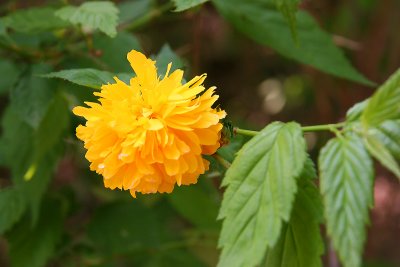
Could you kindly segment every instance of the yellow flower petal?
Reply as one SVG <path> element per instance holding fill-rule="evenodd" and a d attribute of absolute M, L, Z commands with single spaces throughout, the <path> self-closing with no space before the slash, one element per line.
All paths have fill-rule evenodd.
<path fill-rule="evenodd" d="M 149 122 L 149 126 L 148 130 L 155 131 L 162 129 L 164 126 L 162 122 L 160 121 L 162 120 L 156 119 L 150 119 Z"/>
<path fill-rule="evenodd" d="M 158 82 L 157 75 L 157 71 L 155 65 L 155 61 L 152 60 L 147 58 L 141 53 L 137 51 L 133 50 L 128 53 L 127 58 L 131 65 L 142 87 L 147 87 L 147 89 L 150 89 L 154 87 Z"/>

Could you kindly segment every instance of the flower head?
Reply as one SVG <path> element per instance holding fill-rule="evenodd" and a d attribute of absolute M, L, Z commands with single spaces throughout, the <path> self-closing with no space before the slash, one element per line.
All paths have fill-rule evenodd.
<path fill-rule="evenodd" d="M 88 107 L 77 107 L 73 109 L 74 114 L 84 117 L 87 121 L 85 125 L 79 125 L 76 130 L 77 137 L 82 140 L 87 151 L 86 158 L 91 162 L 90 168 L 103 176 L 105 186 L 112 189 L 117 188 L 127 190 L 134 196 L 136 192 L 146 193 L 171 192 L 175 184 L 182 185 L 196 183 L 199 176 L 208 170 L 209 162 L 203 158 L 201 154 L 208 155 L 213 154 L 219 147 L 220 132 L 222 128 L 220 121 L 227 114 L 223 111 L 211 108 L 219 96 L 214 95 L 215 87 L 206 89 L 202 84 L 207 75 L 197 76 L 185 84 L 182 83 L 183 71 L 178 69 L 170 74 L 171 62 L 163 79 L 159 79 L 154 61 L 147 58 L 139 52 L 132 50 L 127 57 L 136 75 L 128 85 L 114 76 L 115 83 L 101 86 L 101 91 L 93 93 L 99 97 L 99 103 L 85 102 Z"/>

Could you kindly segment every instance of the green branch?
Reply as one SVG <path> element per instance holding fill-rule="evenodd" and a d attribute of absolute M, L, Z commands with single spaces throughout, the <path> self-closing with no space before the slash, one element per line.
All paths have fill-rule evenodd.
<path fill-rule="evenodd" d="M 344 122 L 340 122 L 342 123 L 330 124 L 321 125 L 307 126 L 301 127 L 302 131 L 305 132 L 325 131 L 332 131 L 337 132 L 337 129 L 342 127 L 346 124 Z M 258 131 L 249 130 L 245 129 L 241 129 L 237 127 L 234 128 L 234 133 L 237 134 L 245 135 L 250 136 L 254 136 L 258 134 L 260 132 Z"/>
<path fill-rule="evenodd" d="M 226 160 L 218 154 L 213 154 L 212 156 L 224 167 L 227 169 L 230 168 L 231 164 L 231 163 Z"/>
<path fill-rule="evenodd" d="M 323 131 L 333 131 L 344 126 L 346 124 L 343 122 L 339 123 L 333 124 L 317 125 L 313 126 L 308 126 L 302 127 L 302 131 L 305 132 Z"/>
<path fill-rule="evenodd" d="M 131 24 L 125 25 L 120 28 L 121 29 L 130 31 L 135 30 L 141 27 L 156 18 L 160 16 L 165 12 L 169 10 L 173 7 L 173 3 L 171 2 L 167 2 L 167 3 L 155 9 L 150 10 L 150 11 L 132 22 Z"/>
<path fill-rule="evenodd" d="M 256 131 L 250 130 L 242 129 L 235 127 L 234 129 L 234 133 L 237 134 L 245 135 L 250 136 L 254 136 L 258 134 L 259 132 L 260 131 Z"/>

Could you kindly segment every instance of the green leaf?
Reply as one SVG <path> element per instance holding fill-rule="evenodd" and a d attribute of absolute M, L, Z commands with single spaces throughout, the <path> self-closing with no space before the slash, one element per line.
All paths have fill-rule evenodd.
<path fill-rule="evenodd" d="M 377 127 L 375 131 L 373 131 L 374 133 L 377 137 L 397 160 L 400 160 L 400 120 L 388 120 L 390 121 L 386 121 Z"/>
<path fill-rule="evenodd" d="M 85 68 L 83 69 L 76 69 L 64 70 L 50 73 L 40 76 L 46 78 L 58 78 L 63 79 L 76 84 L 95 89 L 100 89 L 103 84 L 111 83 L 115 82 L 113 78 L 114 76 L 118 76 L 119 78 L 124 80 L 128 74 L 121 74 L 115 75 L 111 73 L 106 71 L 102 71 L 94 69 Z"/>
<path fill-rule="evenodd" d="M 130 33 L 126 32 L 119 32 L 115 38 L 109 38 L 106 36 L 98 34 L 94 35 L 93 41 L 94 45 L 94 48 L 101 51 L 101 56 L 98 58 L 101 60 L 114 72 L 132 72 L 132 69 L 127 58 L 127 54 L 132 50 L 141 50 L 140 44 L 138 40 L 135 36 Z"/>
<path fill-rule="evenodd" d="M 309 15 L 302 11 L 298 11 L 296 15 L 298 39 L 298 45 L 292 38 L 290 29 L 287 26 L 285 20 L 272 4 L 262 0 L 247 1 L 237 0 L 213 0 L 220 13 L 240 31 L 261 44 L 271 47 L 284 56 L 314 67 L 329 74 L 364 84 L 371 85 L 372 83 L 356 70 L 345 57 L 340 49 L 333 44 L 331 36 L 320 28 L 317 22 Z"/>
<path fill-rule="evenodd" d="M 69 117 L 70 113 L 69 109 L 68 104 L 64 96 L 58 93 L 55 97 L 51 103 L 45 116 L 44 117 L 42 122 L 37 130 L 34 135 L 34 141 L 35 151 L 33 152 L 34 156 L 33 162 L 39 162 L 42 158 L 46 154 L 59 144 L 62 139 L 62 135 L 68 127 L 69 123 Z"/>
<path fill-rule="evenodd" d="M 322 266 L 321 257 L 323 253 L 324 249 L 323 241 L 321 237 L 319 224 L 321 222 L 323 210 L 320 196 L 317 187 L 307 178 L 301 177 L 298 186 L 298 190 L 289 222 L 283 225 L 279 240 L 275 246 L 267 252 L 263 266 L 270 267 L 280 266 L 285 267 L 317 267 Z"/>
<path fill-rule="evenodd" d="M 61 149 L 58 147 L 53 147 L 53 150 L 51 151 L 42 158 L 40 162 L 31 162 L 27 167 L 22 175 L 13 175 L 13 180 L 16 186 L 17 186 L 31 211 L 32 215 L 32 224 L 35 225 L 39 214 L 41 201 L 44 194 L 49 184 L 55 170 L 56 165 L 58 161 Z M 26 176 L 30 169 L 32 171 L 31 176 L 28 180 Z M 13 172 L 16 174 L 18 172 Z"/>
<path fill-rule="evenodd" d="M 170 73 L 177 69 L 181 69 L 185 66 L 184 62 L 171 48 L 168 44 L 164 44 L 163 46 L 157 55 L 156 59 L 157 70 L 159 75 L 163 77 L 165 74 L 169 63 L 172 63 L 172 66 L 170 70 Z"/>
<path fill-rule="evenodd" d="M 354 135 L 331 139 L 321 151 L 319 157 L 320 179 L 320 185 L 325 207 L 325 216 L 327 223 L 327 229 L 335 248 L 344 267 L 355 267 L 360 266 L 363 247 L 365 240 L 365 224 L 369 222 L 368 215 L 368 207 L 371 207 L 373 203 L 373 163 L 360 137 Z"/>
<path fill-rule="evenodd" d="M 55 40 L 55 37 L 50 34 L 47 32 L 36 34 L 27 34 L 19 32 L 10 32 L 10 34 L 5 38 L 7 43 L 12 46 L 15 45 L 19 47 L 20 51 L 30 51 L 35 50 L 37 51 L 41 49 L 41 45 L 43 45 L 47 42 L 48 43 L 50 39 Z"/>
<path fill-rule="evenodd" d="M 275 4 L 278 9 L 285 17 L 291 29 L 292 33 L 295 38 L 297 38 L 297 34 L 296 27 L 297 23 L 296 22 L 296 13 L 298 8 L 299 0 L 273 0 Z"/>
<path fill-rule="evenodd" d="M 11 104 L 6 109 L 3 116 L 1 125 L 3 130 L 0 140 L 0 145 L 1 149 L 0 152 L 2 155 L 2 160 L 1 165 L 9 167 L 13 170 L 14 169 L 16 173 L 21 174 L 25 171 L 23 166 L 26 166 L 28 161 L 30 160 L 29 155 L 32 149 L 32 143 L 33 129 L 25 122 L 21 119 L 17 112 L 15 107 Z M 12 175 L 16 174 L 12 170 Z"/>
<path fill-rule="evenodd" d="M 7 31 L 6 26 L 3 21 L 3 19 L 0 19 L 0 37 L 8 36 L 7 35 Z"/>
<path fill-rule="evenodd" d="M 0 94 L 10 91 L 10 90 L 17 80 L 17 79 L 19 72 L 17 66 L 10 61 L 6 60 L 2 60 L 1 62 L 0 60 L 0 73 L 2 73 L 2 79 L 0 79 Z"/>
<path fill-rule="evenodd" d="M 159 245 L 160 235 L 160 225 L 155 213 L 149 208 L 145 207 L 136 201 L 132 202 L 119 202 L 108 204 L 98 209 L 88 227 L 88 234 L 91 240 L 106 253 L 123 253 L 138 249 L 153 247 Z"/>
<path fill-rule="evenodd" d="M 361 118 L 364 124 L 374 126 L 376 126 L 383 122 L 387 120 L 391 120 L 400 119 L 400 68 L 382 85 L 378 89 L 375 93 L 370 99 L 363 113 Z"/>
<path fill-rule="evenodd" d="M 357 103 L 348 110 L 346 114 L 346 121 L 349 122 L 353 122 L 358 121 L 361 117 L 361 116 L 364 111 L 364 110 L 368 104 L 369 100 L 369 98 L 361 102 Z"/>
<path fill-rule="evenodd" d="M 54 95 L 54 90 L 52 81 L 46 80 L 36 76 L 50 71 L 50 67 L 43 64 L 39 64 L 31 67 L 25 72 L 11 91 L 10 99 L 20 117 L 33 128 L 37 129 L 43 118 Z"/>
<path fill-rule="evenodd" d="M 29 33 L 34 34 L 42 32 L 47 32 L 53 30 L 60 29 L 68 26 L 68 23 L 59 18 L 54 15 L 55 9 L 48 7 L 42 7 L 36 8 L 22 9 L 11 13 L 7 16 L 3 18 L 3 22 L 5 26 L 14 30 L 18 32 Z"/>
<path fill-rule="evenodd" d="M 313 162 L 309 156 L 308 156 L 304 164 L 303 169 L 300 175 L 301 178 L 307 179 L 311 180 L 316 178 L 317 176 L 317 175 L 314 162 Z"/>
<path fill-rule="evenodd" d="M 55 15 L 75 25 L 80 25 L 85 28 L 89 28 L 92 30 L 98 29 L 106 34 L 111 37 L 115 37 L 117 33 L 116 29 L 118 22 L 118 15 L 119 11 L 113 2 L 107 1 L 94 1 L 92 2 L 86 2 L 82 4 L 78 7 L 72 6 L 67 6 L 60 9 L 56 11 Z"/>
<path fill-rule="evenodd" d="M 210 0 L 173 0 L 174 3 L 176 7 L 175 11 L 180 12 L 202 4 Z"/>
<path fill-rule="evenodd" d="M 39 221 L 34 228 L 30 227 L 29 220 L 23 220 L 7 235 L 9 243 L 11 266 L 24 267 L 41 267 L 46 266 L 47 261 L 52 257 L 55 250 L 56 245 L 60 240 L 62 234 L 63 218 L 63 212 L 58 201 L 54 199 L 48 199 L 44 204 L 41 211 Z"/>
<path fill-rule="evenodd" d="M 22 174 L 12 173 L 16 174 L 13 178 L 14 181 L 27 203 L 30 207 L 32 212 L 32 220 L 35 224 L 39 211 L 40 203 L 43 195 L 51 179 L 62 150 L 63 140 L 63 135 L 69 124 L 69 108 L 65 98 L 59 92 L 52 101 L 41 123 L 36 131 L 32 134 L 32 150 L 27 152 L 28 161 L 23 166 L 16 166 L 13 168 L 20 168 L 26 171 Z"/>
<path fill-rule="evenodd" d="M 6 231 L 10 229 L 20 218 L 25 210 L 26 205 L 18 190 L 13 187 L 4 189 L 0 189 L 0 234 L 2 234 Z"/>
<path fill-rule="evenodd" d="M 273 247 L 278 240 L 283 222 L 289 219 L 297 187 L 296 180 L 303 168 L 306 159 L 305 144 L 301 128 L 298 124 L 293 122 L 285 124 L 278 121 L 270 124 L 251 140 L 243 146 L 227 172 L 223 182 L 223 186 L 228 186 L 224 195 L 219 217 L 224 219 L 219 245 L 223 248 L 219 264 L 220 267 L 227 266 L 231 267 L 238 266 L 255 266 L 261 263 L 267 248 Z"/>
<path fill-rule="evenodd" d="M 120 23 L 127 23 L 131 21 L 133 21 L 139 18 L 149 12 L 152 5 L 152 1 L 148 0 L 138 0 L 134 1 L 126 1 L 118 4 L 119 13 L 119 17 Z"/>
<path fill-rule="evenodd" d="M 368 150 L 371 154 L 373 156 L 384 166 L 390 170 L 392 172 L 400 179 L 400 168 L 394 157 L 392 155 L 389 150 L 378 137 L 374 134 L 375 130 L 369 130 L 367 134 L 364 135 L 364 142 Z"/>
<path fill-rule="evenodd" d="M 204 189 L 197 184 L 189 187 L 185 187 L 175 188 L 173 193 L 168 195 L 168 199 L 172 205 L 181 215 L 192 223 L 196 226 L 201 229 L 219 229 L 220 226 L 217 222 L 218 209 L 219 205 L 217 200 L 210 197 L 210 194 L 207 194 Z"/>
<path fill-rule="evenodd" d="M 36 152 L 34 137 L 38 135 L 27 123 L 22 120 L 16 110 L 18 108 L 11 103 L 5 113 L 2 121 L 2 125 L 4 130 L 0 140 L 0 146 L 6 148 L 2 151 L 4 159 L 3 164 L 10 168 L 12 180 L 15 187 L 27 207 L 29 207 L 32 214 L 32 222 L 35 223 L 38 217 L 41 200 L 51 178 L 60 153 L 59 144 L 48 149 L 47 153 L 43 155 L 40 161 L 33 159 Z M 55 128 L 64 126 L 54 125 Z M 63 141 L 59 137 L 58 143 Z M 49 136 L 48 132 L 44 135 Z M 26 178 L 29 173 L 28 181 Z M 44 136 L 40 138 L 46 138 Z"/>

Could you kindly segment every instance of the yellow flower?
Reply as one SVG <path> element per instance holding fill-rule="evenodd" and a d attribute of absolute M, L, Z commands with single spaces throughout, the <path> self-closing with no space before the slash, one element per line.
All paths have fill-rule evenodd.
<path fill-rule="evenodd" d="M 163 79 L 158 78 L 155 62 L 147 58 L 139 52 L 133 50 L 126 55 L 137 77 L 130 78 L 130 83 L 126 84 L 114 76 L 115 83 L 101 86 L 101 91 L 93 94 L 99 97 L 99 103 L 85 102 L 88 107 L 77 107 L 73 109 L 74 114 L 83 117 L 87 120 L 85 126 L 79 125 L 76 130 L 77 137 L 82 140 L 87 151 L 86 158 L 91 162 L 90 168 L 103 176 L 105 187 L 113 189 L 117 188 L 127 190 L 135 197 L 136 192 L 146 193 L 171 192 L 175 184 L 184 185 L 196 183 L 199 176 L 209 169 L 209 162 L 202 158 L 202 154 L 207 155 L 213 154 L 220 146 L 219 142 L 222 125 L 219 121 L 226 116 L 225 112 L 211 107 L 219 97 L 214 95 L 215 87 L 206 89 L 202 84 L 207 75 L 197 76 L 185 84 L 182 84 L 183 70 L 176 70 L 170 74 L 171 62 Z"/>

